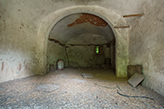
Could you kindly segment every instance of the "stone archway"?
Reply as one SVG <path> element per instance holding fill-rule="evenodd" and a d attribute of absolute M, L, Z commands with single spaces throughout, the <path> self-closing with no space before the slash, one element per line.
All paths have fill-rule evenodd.
<path fill-rule="evenodd" d="M 116 28 L 114 27 L 123 26 L 127 26 L 127 24 L 125 20 L 121 16 L 114 12 L 108 9 L 102 7 L 96 6 L 75 6 L 71 7 L 59 10 L 49 14 L 48 16 L 44 18 L 40 25 L 40 27 L 38 31 L 38 35 L 44 39 L 42 41 L 44 46 L 42 47 L 44 51 L 43 52 L 41 56 L 43 59 L 43 64 L 42 62 L 43 70 L 46 71 L 46 61 L 47 43 L 50 31 L 57 22 L 63 18 L 69 15 L 79 13 L 87 13 L 96 15 L 103 19 L 109 24 L 113 31 L 115 36 L 116 44 L 115 42 L 116 48 L 115 52 L 116 58 L 116 76 L 119 77 L 127 77 L 127 66 L 129 62 L 128 55 L 129 31 L 129 29 L 125 28 Z"/>

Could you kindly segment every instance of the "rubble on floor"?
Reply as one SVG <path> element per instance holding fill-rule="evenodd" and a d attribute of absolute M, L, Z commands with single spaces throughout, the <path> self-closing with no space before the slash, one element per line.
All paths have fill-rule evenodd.
<path fill-rule="evenodd" d="M 22 79 L 6 82 L 0 84 L 0 109 L 142 109 L 163 109 L 164 103 L 164 97 L 153 91 L 140 85 L 135 88 L 130 86 L 127 82 L 128 78 L 117 78 L 114 74 L 112 70 L 108 69 L 65 69 L 61 71 L 57 71 L 41 76 L 34 76 Z M 89 73 L 95 78 L 89 79 L 81 77 L 81 73 Z M 40 89 L 39 91 L 35 89 Z"/>

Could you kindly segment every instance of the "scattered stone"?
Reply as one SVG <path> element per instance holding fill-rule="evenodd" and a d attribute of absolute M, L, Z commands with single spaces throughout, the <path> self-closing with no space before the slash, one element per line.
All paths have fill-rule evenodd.
<path fill-rule="evenodd" d="M 150 108 L 164 109 L 161 107 L 163 104 L 163 98 L 161 95 L 154 93 L 143 86 L 137 87 L 138 89 L 131 87 L 126 83 L 127 79 L 122 79 L 115 77 L 115 75 L 110 73 L 109 74 L 110 70 L 102 70 L 98 69 L 92 71 L 91 69 L 84 71 L 83 69 L 83 73 L 89 72 L 95 75 L 102 74 L 93 79 L 87 79 L 89 80 L 82 79 L 79 72 L 82 72 L 77 69 L 77 73 L 75 70 L 64 70 L 59 73 L 54 72 L 53 78 L 52 74 L 47 74 L 43 76 L 38 76 L 28 77 L 31 79 L 22 79 L 18 82 L 19 81 L 12 81 L 13 84 L 9 84 L 5 83 L 6 85 L 0 84 L 2 89 L 4 87 L 5 91 L 0 91 L 0 109 L 57 109 L 134 109 L 144 108 L 152 109 Z M 123 94 L 133 95 L 140 96 L 144 95 L 151 96 L 154 100 L 135 98 L 130 98 L 119 96 L 118 98 L 117 89 L 110 89 L 106 87 L 101 86 L 116 86 L 116 85 L 120 86 Z M 103 85 L 94 87 L 95 83 Z M 104 81 L 102 77 L 110 77 Z M 50 93 L 45 93 L 45 92 L 55 91 Z M 67 79 L 64 78 L 67 77 Z M 8 91 L 5 90 L 8 89 Z"/>
<path fill-rule="evenodd" d="M 93 79 L 93 75 L 89 73 L 82 73 L 81 76 L 86 79 Z"/>

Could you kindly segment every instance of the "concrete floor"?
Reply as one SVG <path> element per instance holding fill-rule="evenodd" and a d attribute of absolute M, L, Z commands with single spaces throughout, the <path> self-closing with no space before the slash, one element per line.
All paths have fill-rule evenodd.
<path fill-rule="evenodd" d="M 82 69 L 68 68 L 61 71 L 55 71 L 45 75 L 41 76 L 34 76 L 22 79 L 6 82 L 0 84 L 0 109 L 77 109 L 134 109 L 163 109 L 164 105 L 164 97 L 147 88 L 143 87 L 140 85 L 136 88 L 131 87 L 127 82 L 128 78 L 116 78 L 112 70 L 108 69 Z M 83 78 L 81 75 L 83 73 L 88 73 L 92 74 L 94 78 L 92 79 Z M 49 89 L 44 89 L 47 87 L 39 87 L 45 85 L 49 85 Z M 151 97 L 153 99 L 147 98 L 142 98 L 141 96 Z M 138 96 L 136 97 L 127 97 L 128 96 Z M 126 98 L 125 96 L 121 96 L 126 94 Z M 56 87 L 56 89 L 52 88 Z"/>

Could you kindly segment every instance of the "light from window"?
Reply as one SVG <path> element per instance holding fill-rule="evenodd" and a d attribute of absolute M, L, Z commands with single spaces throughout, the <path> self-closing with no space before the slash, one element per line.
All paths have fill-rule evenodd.
<path fill-rule="evenodd" d="M 99 46 L 96 46 L 96 54 L 99 54 Z"/>

